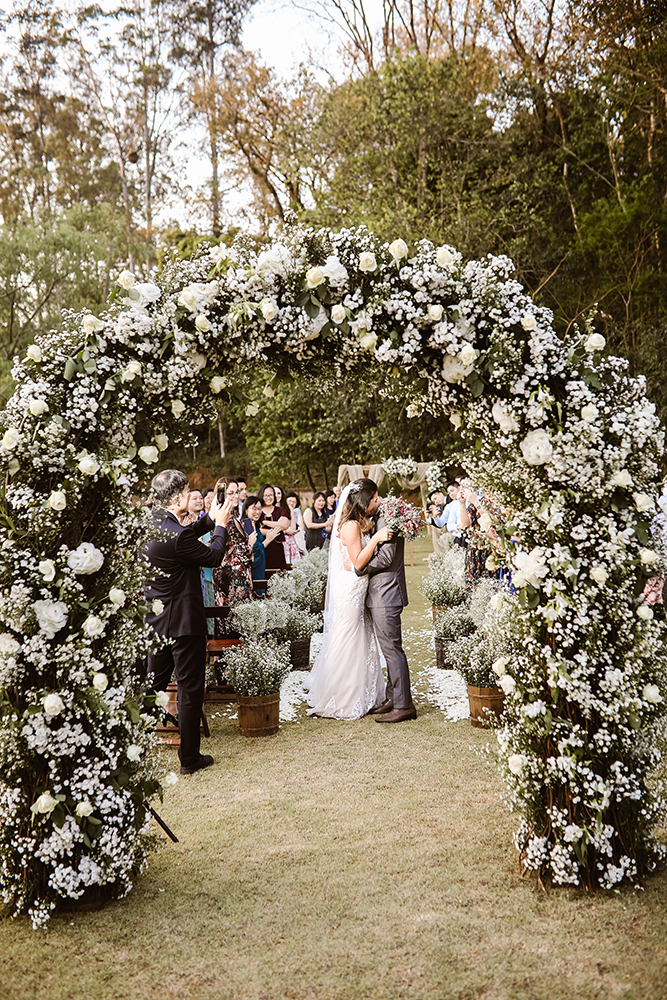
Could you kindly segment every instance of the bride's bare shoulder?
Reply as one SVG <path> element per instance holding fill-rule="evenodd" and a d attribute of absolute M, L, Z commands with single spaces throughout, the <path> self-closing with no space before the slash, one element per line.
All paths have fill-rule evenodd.
<path fill-rule="evenodd" d="M 356 538 L 359 538 L 361 534 L 359 523 L 353 520 L 348 520 L 342 527 L 340 533 L 345 544 L 348 544 Z"/>

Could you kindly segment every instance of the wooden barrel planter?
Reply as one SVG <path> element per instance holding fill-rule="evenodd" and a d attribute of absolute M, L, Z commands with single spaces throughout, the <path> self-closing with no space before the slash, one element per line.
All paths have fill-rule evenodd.
<path fill-rule="evenodd" d="M 467 690 L 469 702 L 471 724 L 475 727 L 484 727 L 489 725 L 491 715 L 499 716 L 503 712 L 504 698 L 504 692 L 499 687 L 484 688 L 468 685 Z"/>
<path fill-rule="evenodd" d="M 290 645 L 290 651 L 292 670 L 308 671 L 310 668 L 310 650 L 311 638 L 303 639 L 291 640 Z"/>
<path fill-rule="evenodd" d="M 248 737 L 260 737 L 274 735 L 279 731 L 279 710 L 280 694 L 277 692 L 266 696 L 246 697 L 237 695 L 239 728 L 242 734 Z"/>
<path fill-rule="evenodd" d="M 439 669 L 454 669 L 454 665 L 450 658 L 450 646 L 453 640 L 435 637 L 435 645 L 436 667 Z"/>
<path fill-rule="evenodd" d="M 444 606 L 432 605 L 432 614 L 434 622 L 435 622 L 439 613 L 445 610 L 449 610 L 449 606 Z"/>

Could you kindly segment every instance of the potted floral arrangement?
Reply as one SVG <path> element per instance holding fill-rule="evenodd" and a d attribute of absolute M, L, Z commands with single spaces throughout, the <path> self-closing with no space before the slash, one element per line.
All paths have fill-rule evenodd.
<path fill-rule="evenodd" d="M 457 549 L 453 548 L 442 555 L 434 554 L 430 555 L 428 561 L 430 574 L 422 580 L 421 590 L 423 594 L 431 603 L 434 622 L 442 609 L 454 607 L 462 604 L 466 597 L 464 578 L 464 554 Z"/>
<path fill-rule="evenodd" d="M 237 694 L 239 727 L 242 734 L 249 737 L 267 736 L 277 734 L 279 727 L 280 689 L 291 668 L 289 644 L 277 642 L 274 637 L 262 637 L 253 641 L 246 641 L 240 646 L 227 649 L 224 654 L 225 674 Z"/>
<path fill-rule="evenodd" d="M 298 607 L 313 612 L 323 611 L 324 607 L 328 569 L 328 552 L 316 548 L 295 564 L 289 573 L 273 575 L 268 584 L 268 597 L 286 602 L 294 607 Z"/>
<path fill-rule="evenodd" d="M 450 648 L 450 654 L 467 684 L 471 725 L 478 727 L 490 724 L 494 717 L 502 714 L 504 703 L 504 691 L 498 684 L 498 678 L 509 660 L 508 625 L 514 601 L 508 592 L 500 590 L 494 581 L 480 581 L 468 600 L 467 607 L 471 620 L 476 626 L 475 631 L 458 639 Z"/>
<path fill-rule="evenodd" d="M 233 617 L 233 627 L 246 639 L 252 641 L 260 636 L 269 635 L 280 641 L 289 643 L 292 670 L 308 670 L 310 666 L 310 648 L 312 636 L 322 629 L 322 612 L 313 613 L 302 607 L 289 605 L 286 601 L 276 599 L 268 601 L 253 601 L 243 602 L 235 607 Z"/>
<path fill-rule="evenodd" d="M 456 661 L 452 659 L 451 651 L 453 646 L 459 639 L 470 636 L 475 632 L 476 626 L 471 616 L 467 603 L 463 603 L 440 611 L 435 620 L 433 629 L 434 633 L 436 660 L 436 666 L 440 669 L 456 669 Z"/>

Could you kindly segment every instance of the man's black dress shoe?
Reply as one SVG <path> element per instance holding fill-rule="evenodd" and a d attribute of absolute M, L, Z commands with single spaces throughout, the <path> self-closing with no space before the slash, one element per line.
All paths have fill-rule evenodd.
<path fill-rule="evenodd" d="M 213 756 L 208 755 L 200 755 L 198 763 L 188 766 L 181 766 L 180 771 L 181 774 L 192 774 L 204 768 L 211 766 L 214 762 Z"/>

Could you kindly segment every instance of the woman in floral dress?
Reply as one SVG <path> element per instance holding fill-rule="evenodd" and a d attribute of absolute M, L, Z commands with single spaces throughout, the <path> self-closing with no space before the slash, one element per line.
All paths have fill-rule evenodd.
<path fill-rule="evenodd" d="M 213 583 L 216 606 L 233 608 L 236 604 L 253 598 L 252 569 L 253 557 L 246 532 L 238 516 L 230 517 L 227 527 L 227 543 L 222 564 L 213 570 Z M 238 636 L 230 627 L 229 617 L 215 619 L 215 634 L 217 638 L 233 638 Z M 226 481 L 226 497 L 236 501 L 238 497 L 238 484 L 234 481 Z"/>

